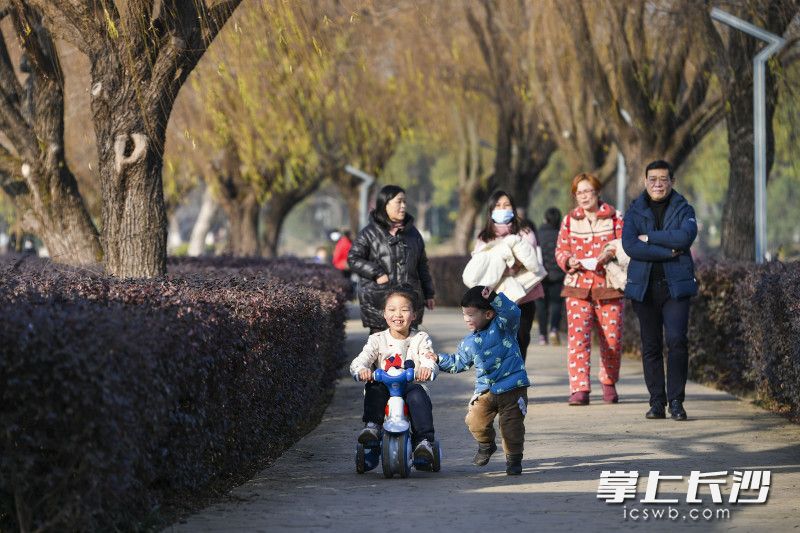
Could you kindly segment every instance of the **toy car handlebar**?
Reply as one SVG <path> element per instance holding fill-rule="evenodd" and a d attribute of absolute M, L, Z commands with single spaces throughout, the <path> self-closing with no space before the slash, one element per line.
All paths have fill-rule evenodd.
<path fill-rule="evenodd" d="M 385 371 L 381 369 L 378 369 L 373 372 L 372 377 L 374 381 L 382 382 L 388 385 L 392 383 L 404 382 L 410 382 L 415 380 L 415 367 L 412 360 L 407 360 L 405 363 L 406 368 L 399 374 L 395 376 L 391 376 Z M 433 368 L 431 370 L 431 376 L 427 381 L 433 381 L 436 375 Z M 358 374 L 353 375 L 354 381 L 360 381 Z"/>
<path fill-rule="evenodd" d="M 373 374 L 373 379 L 378 382 L 381 382 L 387 385 L 394 383 L 410 382 L 414 380 L 414 368 L 407 368 L 399 374 L 392 376 L 382 369 L 377 369 Z"/>

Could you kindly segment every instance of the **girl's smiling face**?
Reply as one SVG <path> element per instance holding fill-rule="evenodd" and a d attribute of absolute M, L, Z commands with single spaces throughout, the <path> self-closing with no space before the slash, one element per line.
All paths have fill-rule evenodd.
<path fill-rule="evenodd" d="M 387 298 L 384 310 L 384 317 L 389 327 L 390 333 L 397 337 L 404 338 L 408 336 L 410 331 L 411 326 L 415 318 L 415 315 L 412 303 L 408 298 L 400 294 L 392 294 Z"/>

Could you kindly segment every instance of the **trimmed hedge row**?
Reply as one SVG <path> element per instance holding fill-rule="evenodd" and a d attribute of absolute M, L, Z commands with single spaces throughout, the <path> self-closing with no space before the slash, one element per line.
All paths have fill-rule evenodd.
<path fill-rule="evenodd" d="M 747 362 L 744 378 L 753 383 L 757 398 L 768 406 L 785 414 L 796 421 L 800 421 L 800 263 L 784 263 L 774 262 L 751 270 L 737 286 L 737 304 L 740 315 L 739 329 Z"/>
<path fill-rule="evenodd" d="M 688 337 L 690 354 L 689 375 L 692 380 L 712 385 L 735 394 L 754 394 L 765 406 L 783 413 L 796 420 L 800 420 L 800 263 L 773 262 L 762 266 L 741 262 L 717 262 L 709 261 L 697 264 L 696 273 L 700 289 L 698 296 L 692 300 Z M 439 305 L 458 306 L 464 289 L 460 276 L 469 258 L 460 256 L 430 257 L 429 262 Z M 640 342 L 638 321 L 630 304 L 627 300 L 624 313 L 623 350 L 640 356 Z"/>
<path fill-rule="evenodd" d="M 118 280 L 33 259 L 14 266 L 14 260 L 1 259 L 0 268 L 0 428 L 0 530 L 128 530 L 160 522 L 159 509 L 165 503 L 245 476 L 272 458 L 310 427 L 310 421 L 320 415 L 329 395 L 343 353 L 346 283 L 336 270 L 295 260 L 171 260 L 167 277 L 154 280 Z"/>

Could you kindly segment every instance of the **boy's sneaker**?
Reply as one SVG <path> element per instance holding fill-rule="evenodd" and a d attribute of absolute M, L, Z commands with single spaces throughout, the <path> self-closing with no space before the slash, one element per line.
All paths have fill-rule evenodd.
<path fill-rule="evenodd" d="M 479 447 L 477 452 L 473 459 L 473 464 L 477 466 L 484 466 L 488 463 L 491 456 L 497 449 L 495 442 L 485 444 L 483 443 L 479 443 Z"/>
<path fill-rule="evenodd" d="M 360 433 L 358 437 L 358 442 L 365 446 L 370 444 L 381 439 L 381 427 L 373 422 L 369 422 Z"/>
<path fill-rule="evenodd" d="M 522 454 L 506 454 L 506 471 L 507 475 L 520 475 L 522 472 L 521 459 L 522 461 Z"/>
<path fill-rule="evenodd" d="M 419 460 L 423 460 L 432 463 L 434 459 L 433 448 L 431 442 L 425 439 L 419 442 L 413 451 L 413 457 L 415 461 Z"/>

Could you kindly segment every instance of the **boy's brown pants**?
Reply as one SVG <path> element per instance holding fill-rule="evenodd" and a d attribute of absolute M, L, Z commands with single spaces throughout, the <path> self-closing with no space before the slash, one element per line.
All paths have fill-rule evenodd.
<path fill-rule="evenodd" d="M 479 444 L 487 444 L 495 441 L 496 434 L 493 425 L 494 418 L 499 414 L 499 425 L 502 438 L 503 447 L 506 454 L 523 454 L 525 432 L 524 421 L 524 414 L 519 403 L 519 398 L 527 410 L 527 387 L 520 387 L 507 392 L 496 394 L 488 392 L 481 395 L 471 402 L 465 420 L 470 431 Z"/>

